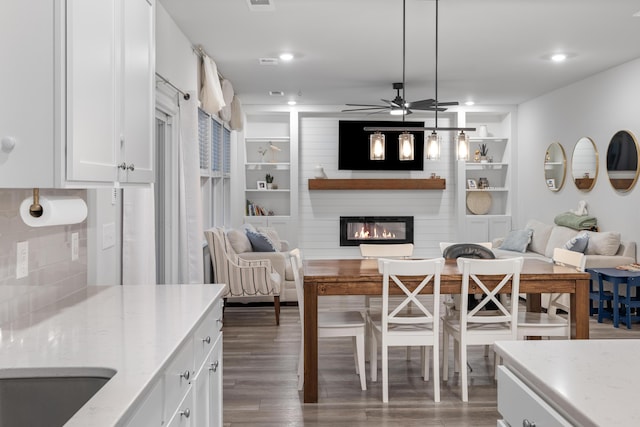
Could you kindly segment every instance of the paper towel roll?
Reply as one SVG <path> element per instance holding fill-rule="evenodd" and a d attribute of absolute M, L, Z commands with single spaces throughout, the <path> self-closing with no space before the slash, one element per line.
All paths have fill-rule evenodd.
<path fill-rule="evenodd" d="M 20 215 L 25 224 L 32 227 L 37 227 L 50 226 L 80 223 L 86 219 L 88 211 L 87 206 L 84 200 L 76 197 L 52 196 L 48 197 L 40 196 L 39 201 L 44 213 L 39 217 L 32 217 L 29 211 L 30 207 L 33 203 L 33 198 L 29 197 L 22 202 L 20 206 Z"/>

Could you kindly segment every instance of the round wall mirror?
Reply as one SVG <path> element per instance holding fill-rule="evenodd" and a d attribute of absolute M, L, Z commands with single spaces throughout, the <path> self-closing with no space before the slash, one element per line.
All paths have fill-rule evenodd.
<path fill-rule="evenodd" d="M 577 188 L 582 191 L 587 192 L 593 188 L 596 182 L 598 174 L 598 154 L 596 146 L 593 140 L 587 137 L 582 137 L 577 142 L 573 151 L 571 168 L 574 182 Z"/>
<path fill-rule="evenodd" d="M 634 135 L 628 131 L 619 131 L 612 137 L 607 150 L 607 171 L 611 185 L 618 191 L 623 192 L 629 191 L 634 186 L 638 176 L 638 144 Z"/>
<path fill-rule="evenodd" d="M 545 181 L 548 189 L 555 192 L 559 191 L 563 187 L 566 174 L 566 156 L 563 146 L 558 142 L 554 142 L 549 145 L 545 153 L 544 166 L 544 171 Z"/>

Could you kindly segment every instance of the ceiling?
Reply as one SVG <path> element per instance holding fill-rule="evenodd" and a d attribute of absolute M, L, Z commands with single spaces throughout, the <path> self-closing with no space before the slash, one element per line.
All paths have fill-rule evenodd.
<path fill-rule="evenodd" d="M 247 0 L 158 0 L 195 46 L 201 46 L 216 62 L 219 72 L 229 79 L 243 104 L 282 104 L 294 99 L 300 105 L 343 105 L 347 103 L 380 104 L 380 98 L 393 99 L 392 83 L 402 81 L 402 0 L 270 0 L 273 10 L 251 11 Z M 640 0 L 439 0 L 439 48 L 438 101 L 473 101 L 478 105 L 517 104 L 620 64 L 640 57 L 640 15 Z M 435 0 L 406 0 L 406 99 L 410 101 L 435 97 Z M 296 55 L 293 61 L 276 65 L 260 65 L 259 58 L 276 58 L 284 50 Z M 550 54 L 565 52 L 570 58 L 562 64 L 549 61 Z M 284 96 L 270 96 L 269 91 L 282 91 Z"/>

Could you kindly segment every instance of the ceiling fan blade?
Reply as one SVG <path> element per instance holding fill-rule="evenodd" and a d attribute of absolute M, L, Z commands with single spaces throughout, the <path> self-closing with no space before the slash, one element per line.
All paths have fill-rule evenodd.
<path fill-rule="evenodd" d="M 375 107 L 358 108 L 352 109 L 345 109 L 340 111 L 343 112 L 349 112 L 362 111 L 377 110 L 382 111 L 390 109 L 387 107 L 383 107 L 377 106 Z"/>
<path fill-rule="evenodd" d="M 451 101 L 453 102 L 438 102 L 438 105 L 441 106 L 454 106 L 459 105 L 459 102 L 455 101 Z"/>
<path fill-rule="evenodd" d="M 345 104 L 346 106 L 361 107 L 373 107 L 384 108 L 388 108 L 388 106 L 383 105 L 365 104 L 351 104 L 347 103 L 349 104 Z"/>
<path fill-rule="evenodd" d="M 435 104 L 435 99 L 423 99 L 425 100 L 421 100 L 410 102 L 408 103 L 409 107 L 418 109 L 422 107 L 426 107 Z"/>
<path fill-rule="evenodd" d="M 401 105 L 395 101 L 393 100 L 380 99 L 382 100 L 382 101 L 387 103 L 391 105 L 392 106 L 396 107 L 401 108 Z"/>

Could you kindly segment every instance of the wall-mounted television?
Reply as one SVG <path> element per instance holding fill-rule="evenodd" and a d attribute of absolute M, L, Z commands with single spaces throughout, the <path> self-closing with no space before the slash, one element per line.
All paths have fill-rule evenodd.
<path fill-rule="evenodd" d="M 403 131 L 388 131 L 382 132 L 385 136 L 385 160 L 370 160 L 369 136 L 374 132 L 364 130 L 365 127 L 425 127 L 424 122 L 410 121 L 401 122 L 395 121 L 355 121 L 339 120 L 339 155 L 338 170 L 390 170 L 399 171 L 424 170 L 424 132 L 411 132 L 414 136 L 414 160 L 400 161 L 398 138 Z"/>

